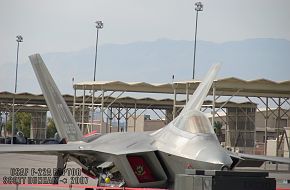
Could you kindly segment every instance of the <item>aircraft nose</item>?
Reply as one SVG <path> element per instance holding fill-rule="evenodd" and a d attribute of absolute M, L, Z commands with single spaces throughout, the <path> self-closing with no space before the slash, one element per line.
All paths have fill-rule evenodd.
<path fill-rule="evenodd" d="M 220 164 L 224 166 L 228 166 L 228 167 L 232 164 L 232 160 L 230 157 L 221 146 L 214 144 L 208 144 L 207 146 L 202 149 L 198 152 L 197 159 L 200 160 L 216 164 Z"/>

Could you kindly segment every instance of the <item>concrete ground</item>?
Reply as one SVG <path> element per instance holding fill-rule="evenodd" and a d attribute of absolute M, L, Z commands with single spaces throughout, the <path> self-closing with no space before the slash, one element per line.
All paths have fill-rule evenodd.
<path fill-rule="evenodd" d="M 58 190 L 68 190 L 70 189 L 75 190 L 84 189 L 84 186 L 92 186 L 96 185 L 96 181 L 90 178 L 86 181 L 85 175 L 77 173 L 81 169 L 78 165 L 70 161 L 67 166 L 68 170 L 66 175 L 61 178 L 62 182 L 60 183 L 61 187 L 41 186 L 37 186 L 33 187 L 20 185 L 22 186 L 11 185 L 3 184 L 8 182 L 10 176 L 16 174 L 16 173 L 25 175 L 24 177 L 27 184 L 28 177 L 33 177 L 39 174 L 44 174 L 46 173 L 49 178 L 51 176 L 51 172 L 49 168 L 53 170 L 56 166 L 56 157 L 54 156 L 35 155 L 13 154 L 0 154 L 0 190 L 35 190 L 40 189 L 45 190 L 49 190 L 53 189 Z M 280 165 L 279 169 L 283 171 L 281 172 L 272 171 L 275 169 L 275 165 L 271 164 L 267 164 L 266 171 L 270 171 L 270 177 L 273 177 L 277 179 L 277 188 L 290 188 L 290 173 L 288 169 L 288 165 Z M 69 188 L 68 184 L 72 182 L 78 183 L 75 187 Z M 254 168 L 254 170 L 265 171 L 265 167 L 264 166 L 260 168 Z M 239 168 L 239 170 L 252 170 L 253 172 L 253 168 Z M 76 175 L 70 174 L 68 172 L 75 172 Z M 287 184 L 287 179 L 289 181 Z"/>

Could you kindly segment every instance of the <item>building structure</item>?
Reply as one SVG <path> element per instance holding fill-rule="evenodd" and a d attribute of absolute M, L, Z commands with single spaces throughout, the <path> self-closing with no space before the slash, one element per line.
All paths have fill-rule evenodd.
<path fill-rule="evenodd" d="M 159 129 L 160 129 L 166 125 L 164 121 L 164 119 L 151 119 L 150 115 L 140 115 L 142 116 L 138 117 L 136 121 L 133 119 L 135 118 L 129 118 L 128 123 L 128 132 L 138 132 L 151 131 L 155 131 Z M 137 123 L 134 123 L 135 121 Z"/>

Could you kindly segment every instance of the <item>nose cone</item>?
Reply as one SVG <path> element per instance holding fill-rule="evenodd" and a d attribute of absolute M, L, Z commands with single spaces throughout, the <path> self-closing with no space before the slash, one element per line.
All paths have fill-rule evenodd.
<path fill-rule="evenodd" d="M 225 151 L 219 144 L 208 143 L 208 144 L 199 151 L 197 155 L 197 159 L 201 161 L 208 162 L 215 164 L 220 164 L 224 166 L 229 166 L 232 164 L 232 160 L 228 154 Z"/>

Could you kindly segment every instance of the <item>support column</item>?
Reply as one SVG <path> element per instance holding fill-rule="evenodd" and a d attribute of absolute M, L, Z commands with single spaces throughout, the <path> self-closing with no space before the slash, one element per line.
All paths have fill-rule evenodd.
<path fill-rule="evenodd" d="M 230 147 L 231 145 L 230 139 L 229 128 L 229 118 L 228 113 L 228 109 L 227 107 L 226 118 L 226 127 L 225 142 L 225 147 Z"/>
<path fill-rule="evenodd" d="M 112 114 L 113 110 L 113 109 L 111 106 L 109 109 L 110 114 L 109 112 L 109 128 L 111 130 L 109 130 L 111 134 L 112 123 L 113 117 L 113 112 Z"/>
<path fill-rule="evenodd" d="M 186 104 L 189 100 L 189 83 L 186 83 Z"/>
<path fill-rule="evenodd" d="M 125 120 L 126 124 L 125 122 L 125 127 L 124 132 L 127 132 L 128 130 L 128 108 L 126 108 L 126 116 Z"/>
<path fill-rule="evenodd" d="M 95 111 L 94 111 L 95 97 L 95 91 L 93 88 L 92 93 L 92 101 L 91 116 L 91 133 L 94 129 L 94 115 Z"/>
<path fill-rule="evenodd" d="M 82 116 L 81 114 L 82 118 L 80 119 L 82 119 L 81 126 L 81 131 L 83 135 L 84 133 L 84 123 L 85 109 L 85 89 L 83 89 L 83 95 L 82 110 Z"/>
<path fill-rule="evenodd" d="M 238 129 L 238 112 L 236 111 L 238 111 L 236 107 L 235 110 L 236 108 L 235 122 L 236 120 L 235 124 L 236 122 L 235 129 L 235 140 L 234 151 L 236 151 L 236 146 L 238 146 L 238 139 L 239 141 L 238 136 L 239 138 Z"/>
<path fill-rule="evenodd" d="M 135 105 L 134 118 L 134 133 L 136 129 L 136 127 L 137 113 L 137 105 L 135 101 Z"/>
<path fill-rule="evenodd" d="M 268 110 L 269 112 L 268 108 L 269 109 L 268 103 L 269 105 L 269 100 L 267 96 L 266 99 L 266 111 L 265 115 L 266 113 L 265 117 L 266 115 L 265 120 L 265 130 L 264 137 L 265 135 L 264 140 L 264 155 L 266 155 L 267 147 L 267 133 L 268 123 L 269 115 Z"/>
<path fill-rule="evenodd" d="M 73 116 L 76 120 L 75 112 L 76 100 L 76 88 L 74 88 L 74 92 L 73 105 Z"/>
<path fill-rule="evenodd" d="M 117 108 L 118 113 L 117 116 L 117 127 L 118 127 L 117 131 L 120 132 L 120 108 Z"/>
<path fill-rule="evenodd" d="M 3 124 L 2 119 L 2 111 L 0 111 L 0 137 L 2 137 L 2 133 L 3 127 L 5 125 L 1 125 Z"/>
<path fill-rule="evenodd" d="M 278 156 L 280 146 L 279 148 L 279 146 L 280 142 L 279 144 L 280 140 L 279 138 L 280 132 L 281 116 L 281 98 L 279 98 L 278 101 L 278 110 L 277 123 L 277 127 L 276 125 L 277 129 L 276 127 L 277 133 L 277 137 L 276 156 Z M 277 162 L 276 164 L 276 170 L 278 170 L 278 166 L 279 166 Z"/>
<path fill-rule="evenodd" d="M 246 136 L 247 132 L 247 128 L 248 114 L 248 110 L 246 109 L 245 117 L 245 121 L 243 135 L 243 141 L 244 139 L 243 146 L 243 151 L 246 152 L 247 141 Z"/>
<path fill-rule="evenodd" d="M 4 132 L 4 136 L 5 138 L 6 139 L 7 132 L 7 128 L 8 118 L 8 113 L 6 110 L 5 115 L 5 123 Z M 6 141 L 5 139 L 5 145 L 6 143 Z"/>
<path fill-rule="evenodd" d="M 102 94 L 101 107 L 101 113 L 100 128 L 100 133 L 103 134 L 104 132 L 102 128 L 103 124 L 104 109 L 104 90 L 102 90 Z M 107 126 L 105 132 L 105 133 L 109 132 L 107 130 Z"/>
<path fill-rule="evenodd" d="M 278 151 L 280 147 L 278 147 L 278 146 L 280 139 L 279 140 L 280 131 L 281 125 L 280 127 L 281 123 L 281 98 L 279 98 L 278 101 L 278 111 L 277 116 L 278 114 L 277 119 L 277 123 L 276 127 L 278 128 L 276 128 L 277 134 L 276 132 L 277 136 L 277 143 L 276 156 L 278 156 Z"/>
<path fill-rule="evenodd" d="M 174 94 L 173 107 L 173 121 L 175 119 L 176 113 L 176 99 L 177 95 L 176 94 L 176 90 L 174 86 L 173 89 L 174 87 L 173 91 L 174 89 Z"/>

